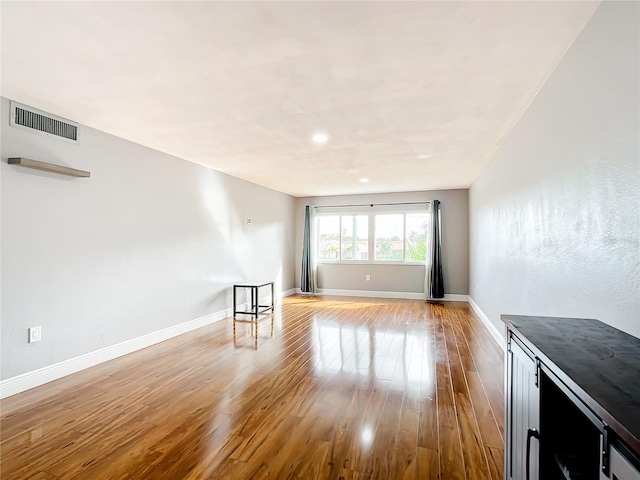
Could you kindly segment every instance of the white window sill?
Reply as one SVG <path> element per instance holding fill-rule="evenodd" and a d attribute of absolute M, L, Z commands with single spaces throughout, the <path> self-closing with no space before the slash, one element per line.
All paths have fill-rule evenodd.
<path fill-rule="evenodd" d="M 340 261 L 322 260 L 317 262 L 320 265 L 383 265 L 406 266 L 425 266 L 425 262 L 405 262 L 383 261 L 344 261 L 346 260 Z"/>

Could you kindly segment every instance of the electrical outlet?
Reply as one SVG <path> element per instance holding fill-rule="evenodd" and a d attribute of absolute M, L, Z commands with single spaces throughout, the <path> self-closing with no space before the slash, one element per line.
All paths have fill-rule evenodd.
<path fill-rule="evenodd" d="M 366 281 L 370 281 L 371 280 L 371 276 L 370 275 L 366 275 Z"/>
<path fill-rule="evenodd" d="M 33 343 L 36 342 L 41 341 L 42 337 L 41 330 L 41 326 L 37 326 L 35 327 L 31 327 L 28 329 L 29 335 L 29 343 Z"/>
<path fill-rule="evenodd" d="M 247 218 L 247 223 L 248 225 L 252 224 L 252 220 L 251 218 Z"/>

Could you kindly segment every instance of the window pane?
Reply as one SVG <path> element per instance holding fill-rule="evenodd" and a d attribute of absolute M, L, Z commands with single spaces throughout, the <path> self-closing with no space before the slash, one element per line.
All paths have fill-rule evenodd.
<path fill-rule="evenodd" d="M 406 253 L 406 261 L 417 262 L 421 262 L 426 261 L 426 255 L 428 219 L 428 215 L 426 214 L 406 214 L 406 236 L 407 240 Z"/>
<path fill-rule="evenodd" d="M 317 216 L 318 226 L 318 260 L 338 260 L 340 248 L 339 240 L 340 232 L 340 216 Z"/>
<path fill-rule="evenodd" d="M 364 215 L 350 216 L 352 215 L 346 215 L 341 217 L 341 243 L 342 241 L 341 256 L 342 260 L 368 260 L 368 216 Z"/>
<path fill-rule="evenodd" d="M 398 261 L 403 261 L 404 239 L 403 224 L 404 214 L 391 214 L 387 215 L 375 215 L 375 260 Z"/>

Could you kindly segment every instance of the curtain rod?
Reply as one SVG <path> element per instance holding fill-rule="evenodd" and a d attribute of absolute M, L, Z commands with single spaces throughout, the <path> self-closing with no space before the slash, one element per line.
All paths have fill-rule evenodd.
<path fill-rule="evenodd" d="M 426 201 L 421 202 L 407 202 L 385 203 L 378 203 L 356 204 L 329 205 L 318 205 L 312 206 L 315 208 L 322 208 L 355 207 L 364 207 L 383 206 L 406 205 L 414 205 L 429 204 L 432 202 Z"/>

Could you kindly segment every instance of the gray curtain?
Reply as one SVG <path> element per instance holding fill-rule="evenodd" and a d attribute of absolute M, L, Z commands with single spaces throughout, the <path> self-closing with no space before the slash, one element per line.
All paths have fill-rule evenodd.
<path fill-rule="evenodd" d="M 441 230 L 441 220 L 440 201 L 434 199 L 432 210 L 433 213 L 430 238 L 431 242 L 430 249 L 430 258 L 428 258 L 427 285 L 428 285 L 427 298 L 433 299 L 444 298 L 444 285 L 442 261 Z"/>
<path fill-rule="evenodd" d="M 311 232 L 311 223 L 310 206 L 305 206 L 305 216 L 302 259 L 301 284 L 301 292 L 306 293 L 314 293 L 314 281 L 312 257 Z"/>

